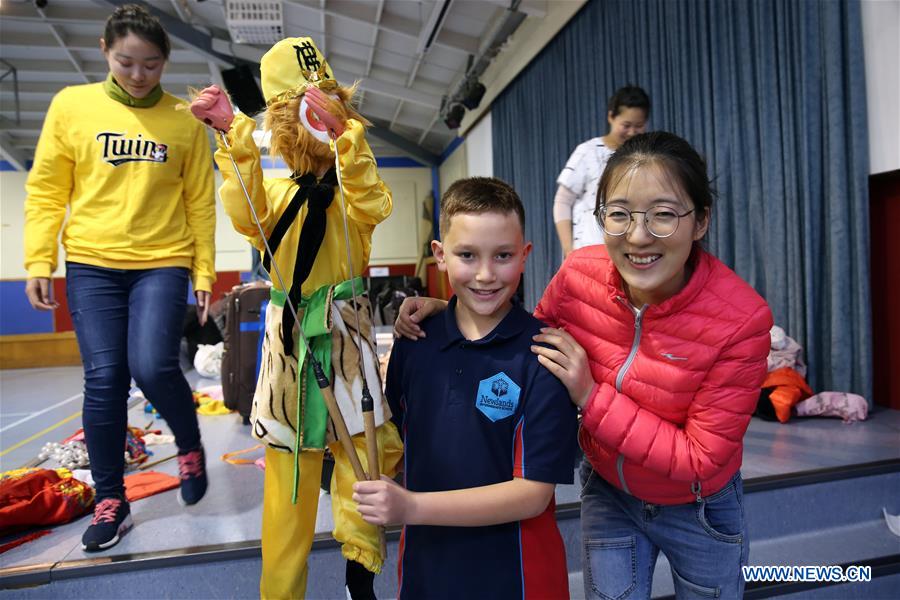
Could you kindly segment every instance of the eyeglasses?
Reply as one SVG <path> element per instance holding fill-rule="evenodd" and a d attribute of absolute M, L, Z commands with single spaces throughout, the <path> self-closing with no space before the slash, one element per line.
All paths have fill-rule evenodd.
<path fill-rule="evenodd" d="M 675 233 L 682 218 L 695 211 L 692 209 L 680 215 L 668 207 L 655 207 L 647 211 L 633 211 L 620 206 L 603 206 L 593 213 L 598 223 L 606 234 L 613 236 L 621 236 L 626 234 L 630 228 L 636 214 L 644 214 L 644 226 L 651 235 L 658 238 L 667 238 Z"/>

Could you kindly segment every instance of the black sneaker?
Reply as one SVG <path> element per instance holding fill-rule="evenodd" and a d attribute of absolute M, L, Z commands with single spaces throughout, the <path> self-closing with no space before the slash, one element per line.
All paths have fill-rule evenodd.
<path fill-rule="evenodd" d="M 117 544 L 122 536 L 134 525 L 130 513 L 130 507 L 127 501 L 117 497 L 111 497 L 103 499 L 96 504 L 92 521 L 82 537 L 82 548 L 88 552 L 104 550 Z"/>
<path fill-rule="evenodd" d="M 177 456 L 181 481 L 178 499 L 182 505 L 192 505 L 197 503 L 205 494 L 208 484 L 205 466 L 205 456 L 202 446 L 196 449 Z"/>

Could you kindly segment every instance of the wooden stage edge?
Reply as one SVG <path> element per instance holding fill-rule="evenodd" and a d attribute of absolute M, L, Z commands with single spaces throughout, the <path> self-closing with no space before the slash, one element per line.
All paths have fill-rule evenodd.
<path fill-rule="evenodd" d="M 76 366 L 81 364 L 80 354 L 74 332 L 67 332 L 0 336 L 0 369 L 15 369 L 45 367 Z"/>

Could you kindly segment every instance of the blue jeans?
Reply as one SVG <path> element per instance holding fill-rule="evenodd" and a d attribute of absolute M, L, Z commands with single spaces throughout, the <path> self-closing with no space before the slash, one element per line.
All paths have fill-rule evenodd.
<path fill-rule="evenodd" d="M 179 351 L 187 300 L 188 270 L 184 268 L 162 268 L 139 270 L 112 269 L 67 262 L 66 293 L 84 368 L 83 428 L 98 500 L 115 495 L 124 497 L 124 454 L 127 420 L 127 401 L 132 378 L 167 422 L 181 451 L 193 450 L 200 445 L 200 434 L 191 390 L 180 368 Z"/>
<path fill-rule="evenodd" d="M 677 599 L 718 598 L 737 599 L 743 596 L 744 582 L 741 567 L 747 564 L 749 547 L 743 504 L 742 480 L 739 471 L 723 489 L 697 502 L 677 505 L 660 505 L 648 503 L 615 488 L 600 477 L 585 459 L 581 466 L 582 500 L 581 515 L 583 542 L 582 559 L 586 598 L 598 599 L 650 598 L 654 569 L 660 549 L 669 560 Z"/>

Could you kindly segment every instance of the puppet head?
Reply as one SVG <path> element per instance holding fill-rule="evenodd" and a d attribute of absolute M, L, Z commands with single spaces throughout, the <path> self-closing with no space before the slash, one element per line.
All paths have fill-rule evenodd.
<path fill-rule="evenodd" d="M 329 144 L 318 140 L 305 128 L 300 119 L 300 107 L 303 95 L 309 87 L 317 87 L 334 99 L 329 111 L 343 121 L 353 118 L 366 125 L 371 124 L 353 108 L 351 103 L 357 86 L 344 87 L 335 80 L 330 67 L 312 40 L 308 37 L 286 38 L 277 43 L 263 56 L 260 64 L 263 95 L 267 104 L 264 127 L 271 132 L 270 151 L 282 157 L 290 169 L 296 173 L 318 172 L 329 167 L 335 160 Z"/>

